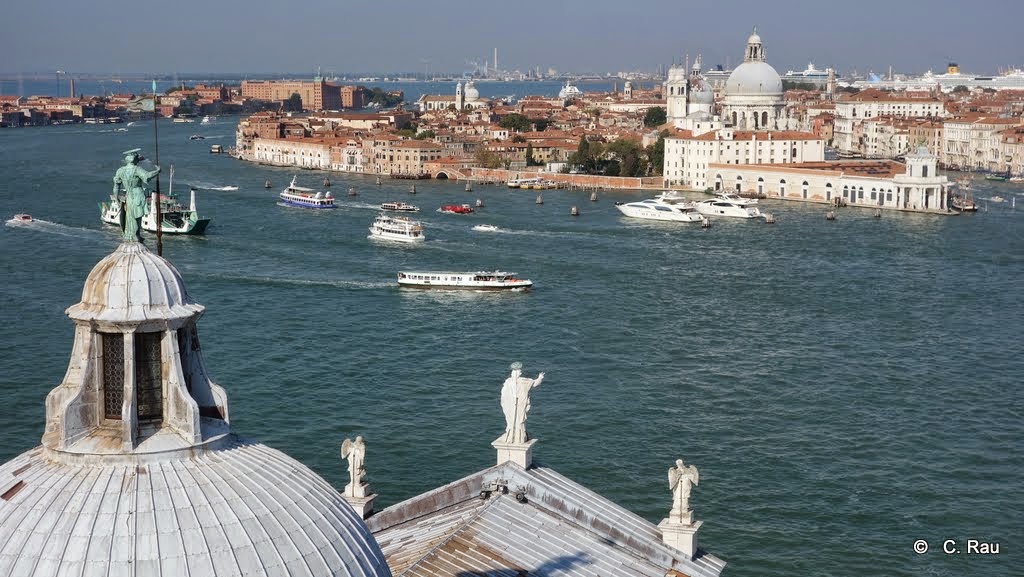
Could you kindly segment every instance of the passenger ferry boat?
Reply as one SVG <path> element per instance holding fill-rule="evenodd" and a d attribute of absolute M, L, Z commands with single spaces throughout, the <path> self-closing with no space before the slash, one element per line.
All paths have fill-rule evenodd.
<path fill-rule="evenodd" d="M 545 181 L 540 177 L 536 177 L 534 178 L 529 178 L 511 179 L 507 181 L 507 187 L 514 189 L 528 189 L 534 185 L 538 185 Z"/>
<path fill-rule="evenodd" d="M 293 176 L 291 183 L 279 195 L 281 201 L 287 205 L 307 208 L 320 209 L 328 209 L 335 208 L 334 200 L 330 192 L 325 193 L 308 188 L 296 185 L 296 177 Z"/>
<path fill-rule="evenodd" d="M 495 291 L 499 290 L 528 291 L 532 286 L 532 280 L 516 278 L 516 273 L 500 271 L 450 272 L 429 271 L 423 272 L 401 271 L 397 274 L 399 287 L 430 289 Z"/>
<path fill-rule="evenodd" d="M 375 220 L 369 228 L 370 234 L 368 238 L 411 243 L 424 242 L 425 238 L 423 227 L 421 223 L 405 217 L 394 217 L 381 213 Z"/>
<path fill-rule="evenodd" d="M 383 210 L 399 212 L 418 212 L 420 209 L 416 206 L 402 202 L 385 202 L 380 205 L 380 209 Z"/>

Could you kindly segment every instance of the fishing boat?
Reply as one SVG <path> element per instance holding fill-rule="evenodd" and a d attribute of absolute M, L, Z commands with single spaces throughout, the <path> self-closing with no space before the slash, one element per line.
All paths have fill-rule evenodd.
<path fill-rule="evenodd" d="M 141 218 L 141 229 L 150 232 L 157 233 L 157 202 L 160 202 L 160 232 L 166 234 L 199 235 L 204 233 L 211 220 L 199 216 L 196 206 L 196 189 L 190 189 L 189 205 L 184 205 L 173 193 L 173 183 L 174 169 L 172 165 L 169 172 L 169 186 L 167 194 L 150 193 L 148 197 L 149 211 Z M 124 202 L 123 195 L 111 194 L 109 201 L 100 203 L 101 218 L 102 222 L 120 227 Z"/>
<path fill-rule="evenodd" d="M 334 200 L 330 192 L 323 192 L 308 188 L 296 185 L 296 177 L 293 177 L 290 183 L 279 195 L 280 200 L 286 205 L 306 208 L 319 209 L 330 209 L 335 208 Z"/>
<path fill-rule="evenodd" d="M 32 215 L 25 213 L 20 213 L 14 215 L 10 221 L 16 223 L 26 223 L 33 221 Z"/>
<path fill-rule="evenodd" d="M 370 226 L 368 238 L 410 243 L 416 243 L 425 241 L 424 229 L 421 223 L 405 217 L 395 217 L 381 213 Z"/>
<path fill-rule="evenodd" d="M 494 291 L 499 290 L 526 291 L 532 287 L 532 280 L 517 278 L 516 273 L 499 271 L 455 272 L 425 271 L 421 272 L 411 271 L 399 271 L 397 280 L 400 287 L 426 289 Z"/>
<path fill-rule="evenodd" d="M 970 189 L 970 181 L 967 179 L 961 179 L 955 183 L 960 190 L 955 190 L 950 199 L 950 207 L 955 210 L 962 212 L 974 212 L 979 209 L 971 194 Z"/>
<path fill-rule="evenodd" d="M 385 202 L 380 205 L 381 210 L 400 212 L 418 212 L 420 209 L 416 206 L 402 202 Z"/>

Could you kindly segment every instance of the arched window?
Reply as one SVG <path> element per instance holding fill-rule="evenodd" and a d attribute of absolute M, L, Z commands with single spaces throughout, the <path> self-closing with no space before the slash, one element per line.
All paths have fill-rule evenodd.
<path fill-rule="evenodd" d="M 779 188 L 779 194 L 780 198 L 785 196 L 786 183 L 785 179 L 780 179 Z"/>
<path fill-rule="evenodd" d="M 871 189 L 870 198 L 872 201 L 877 200 L 877 192 L 875 188 L 873 188 Z"/>
<path fill-rule="evenodd" d="M 864 198 L 864 190 L 863 186 L 862 186 L 858 188 L 858 201 L 863 200 Z"/>
<path fill-rule="evenodd" d="M 734 112 L 732 112 L 732 122 L 733 126 L 736 126 L 737 124 L 737 114 L 734 110 Z"/>
<path fill-rule="evenodd" d="M 757 193 L 759 196 L 764 194 L 764 181 L 763 177 L 759 177 L 757 181 Z"/>
<path fill-rule="evenodd" d="M 926 165 L 922 165 L 922 177 L 928 178 L 928 166 Z"/>
<path fill-rule="evenodd" d="M 807 181 L 803 181 L 802 184 L 802 196 L 803 200 L 808 198 L 808 193 L 809 185 Z"/>
<path fill-rule="evenodd" d="M 844 185 L 842 195 L 845 200 L 849 197 L 849 189 L 848 185 Z"/>
<path fill-rule="evenodd" d="M 832 185 L 831 183 L 827 183 L 825 188 L 826 192 L 826 199 L 827 201 L 831 201 L 832 197 Z"/>
<path fill-rule="evenodd" d="M 768 125 L 768 113 L 766 112 L 762 112 L 761 126 L 763 127 L 767 127 Z"/>
<path fill-rule="evenodd" d="M 742 182 L 743 180 L 741 175 L 738 175 L 736 179 L 735 188 L 735 192 L 739 193 L 740 192 L 742 191 Z"/>

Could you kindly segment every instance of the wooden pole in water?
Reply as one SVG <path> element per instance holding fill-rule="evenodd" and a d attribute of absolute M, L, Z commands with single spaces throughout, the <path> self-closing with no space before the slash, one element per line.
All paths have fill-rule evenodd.
<path fill-rule="evenodd" d="M 162 257 L 162 220 L 161 209 L 160 186 L 160 177 L 157 173 L 156 182 L 156 189 L 155 193 L 157 196 L 155 212 L 157 247 L 157 255 Z M 153 101 L 154 155 L 154 164 L 159 165 L 159 155 L 157 123 L 158 118 L 157 105 L 157 90 L 155 77 L 152 82 Z"/>

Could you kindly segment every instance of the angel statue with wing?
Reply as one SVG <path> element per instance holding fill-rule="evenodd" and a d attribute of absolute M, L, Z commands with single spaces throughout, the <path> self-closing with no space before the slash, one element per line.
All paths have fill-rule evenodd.
<path fill-rule="evenodd" d="M 359 494 L 363 489 L 363 484 L 362 480 L 365 475 L 365 470 L 363 467 L 365 452 L 365 444 L 362 436 L 357 436 L 354 441 L 346 438 L 341 445 L 341 456 L 348 460 L 348 467 L 350 478 L 350 483 L 345 489 L 346 493 L 355 496 L 364 496 Z"/>
<path fill-rule="evenodd" d="M 685 466 L 682 459 L 676 459 L 676 465 L 668 470 L 669 486 L 673 493 L 673 507 L 670 513 L 670 519 L 689 523 L 693 520 L 688 507 L 688 500 L 692 486 L 698 484 L 699 477 L 697 468 L 693 465 Z"/>

